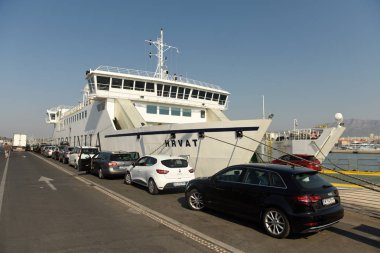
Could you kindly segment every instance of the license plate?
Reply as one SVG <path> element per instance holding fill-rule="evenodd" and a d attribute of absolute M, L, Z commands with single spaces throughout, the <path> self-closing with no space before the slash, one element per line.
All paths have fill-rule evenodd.
<path fill-rule="evenodd" d="M 322 199 L 322 204 L 325 205 L 330 205 L 335 203 L 335 198 L 333 197 L 329 197 L 331 198 Z"/>
<path fill-rule="evenodd" d="M 173 186 L 185 186 L 186 184 L 186 182 L 176 182 L 178 183 L 173 183 Z"/>

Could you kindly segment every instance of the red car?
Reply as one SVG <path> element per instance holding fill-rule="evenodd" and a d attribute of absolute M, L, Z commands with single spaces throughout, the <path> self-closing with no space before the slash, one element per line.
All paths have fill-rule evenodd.
<path fill-rule="evenodd" d="M 322 170 L 321 169 L 320 161 L 313 156 L 312 155 L 300 154 L 295 154 L 293 155 L 284 155 L 272 161 L 273 164 L 292 165 L 305 167 L 318 171 Z"/>

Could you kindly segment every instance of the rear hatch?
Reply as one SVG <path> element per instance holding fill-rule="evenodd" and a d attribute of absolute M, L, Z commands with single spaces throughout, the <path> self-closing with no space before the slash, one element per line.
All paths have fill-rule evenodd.
<path fill-rule="evenodd" d="M 115 169 L 121 169 L 125 170 L 126 166 L 128 166 L 132 164 L 133 160 L 129 153 L 120 153 L 118 154 L 113 154 L 110 156 L 110 160 L 109 165 Z"/>
<path fill-rule="evenodd" d="M 192 170 L 187 161 L 188 160 L 175 158 L 171 159 L 161 160 L 162 169 L 168 171 L 168 173 L 164 174 L 165 178 L 168 179 L 185 179 L 189 180 L 193 178 L 194 178 L 194 174 L 190 171 Z"/>
<path fill-rule="evenodd" d="M 314 209 L 314 211 L 330 208 L 331 207 L 340 204 L 340 199 L 338 190 L 328 182 L 324 179 L 315 171 L 306 172 L 299 173 L 292 175 L 293 179 L 300 190 L 300 194 L 295 197 L 298 204 L 308 205 Z"/>

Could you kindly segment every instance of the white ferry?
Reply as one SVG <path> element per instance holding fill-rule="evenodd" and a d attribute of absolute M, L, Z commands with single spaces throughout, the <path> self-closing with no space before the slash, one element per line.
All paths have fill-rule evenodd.
<path fill-rule="evenodd" d="M 75 107 L 60 106 L 47 110 L 47 117 L 46 122 L 54 125 L 53 141 L 57 144 L 64 141 L 73 146 L 96 146 L 104 150 L 114 150 L 137 151 L 142 155 L 155 154 L 165 154 L 186 157 L 194 169 L 196 177 L 209 176 L 229 165 L 249 162 L 258 145 L 258 141 L 262 140 L 271 122 L 271 119 L 229 120 L 223 112 L 228 109 L 229 97 L 230 93 L 218 86 L 186 78 L 182 76 L 169 74 L 165 62 L 164 52 L 171 48 L 175 48 L 164 43 L 162 29 L 160 36 L 156 41 L 146 41 L 157 48 L 158 65 L 155 73 L 151 72 L 104 66 L 86 72 L 87 83 L 83 91 L 83 101 Z"/>
<path fill-rule="evenodd" d="M 265 162 L 270 162 L 275 159 L 287 154 L 302 154 L 311 155 L 317 158 L 322 163 L 339 139 L 345 130 L 343 122 L 343 115 L 340 113 L 335 113 L 336 127 L 324 127 L 301 129 L 297 129 L 297 121 L 294 119 L 294 128 L 291 130 L 267 133 L 265 137 L 262 145 L 258 148 L 257 152 L 262 160 Z"/>

